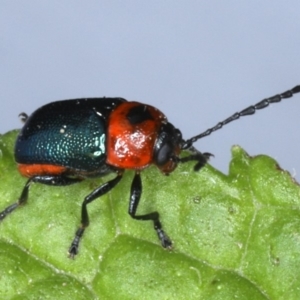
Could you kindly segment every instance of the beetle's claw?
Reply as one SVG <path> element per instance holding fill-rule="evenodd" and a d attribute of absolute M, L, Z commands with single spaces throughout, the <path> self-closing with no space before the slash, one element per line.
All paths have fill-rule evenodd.
<path fill-rule="evenodd" d="M 161 229 L 157 229 L 157 231 L 158 237 L 161 242 L 162 247 L 165 248 L 170 249 L 168 250 L 172 249 L 172 242 L 165 232 Z"/>

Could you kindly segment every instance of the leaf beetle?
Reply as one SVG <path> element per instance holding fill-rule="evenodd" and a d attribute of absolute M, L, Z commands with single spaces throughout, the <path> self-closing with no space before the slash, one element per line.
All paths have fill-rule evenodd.
<path fill-rule="evenodd" d="M 212 154 L 200 152 L 192 145 L 199 139 L 209 135 L 232 121 L 236 120 L 243 116 L 251 115 L 273 103 L 279 102 L 283 99 L 292 97 L 296 93 L 300 92 L 300 84 L 292 89 L 285 92 L 263 100 L 236 113 L 204 132 L 186 140 L 182 136 L 181 132 L 171 124 L 163 113 L 153 106 L 137 102 L 128 101 L 122 98 L 95 98 L 77 99 L 58 101 L 47 104 L 38 109 L 29 117 L 25 114 L 20 115 L 25 124 L 17 138 L 15 146 L 15 159 L 18 165 L 19 172 L 28 179 L 17 202 L 9 206 L 0 213 L 0 221 L 20 206 L 27 202 L 30 185 L 34 182 L 57 186 L 64 186 L 76 183 L 90 177 L 100 177 L 113 172 L 117 176 L 98 187 L 85 197 L 81 207 L 81 222 L 69 249 L 69 256 L 73 259 L 78 253 L 79 244 L 85 230 L 89 224 L 87 205 L 108 192 L 119 183 L 125 170 L 130 169 L 136 171 L 131 186 L 128 212 L 131 217 L 137 220 L 151 220 L 163 248 L 172 248 L 172 241 L 164 231 L 157 211 L 142 215 L 136 214 L 142 191 L 141 171 L 153 163 L 163 174 L 167 175 L 174 171 L 178 164 L 190 161 L 195 161 L 194 171 L 198 171 L 205 165 Z M 179 156 L 183 150 L 189 151 L 190 155 L 183 157 Z"/>

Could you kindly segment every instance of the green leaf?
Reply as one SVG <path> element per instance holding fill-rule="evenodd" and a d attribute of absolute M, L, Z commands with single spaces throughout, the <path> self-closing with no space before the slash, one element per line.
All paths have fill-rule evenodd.
<path fill-rule="evenodd" d="M 228 177 L 208 165 L 199 172 L 193 172 L 193 163 L 182 164 L 169 176 L 162 176 L 154 166 L 143 172 L 143 194 L 138 212 L 143 213 L 158 210 L 165 230 L 174 242 L 174 249 L 168 252 L 160 247 L 152 222 L 132 220 L 127 213 L 129 193 L 133 172 L 128 171 L 119 185 L 109 193 L 88 206 L 91 222 L 81 242 L 79 255 L 73 261 L 66 256 L 68 248 L 80 223 L 80 208 L 84 197 L 110 177 L 87 180 L 75 185 L 64 187 L 54 187 L 38 184 L 31 185 L 28 203 L 5 218 L 0 225 L 0 299 L 196 299 L 300 299 L 300 188 L 287 172 L 281 170 L 274 160 L 266 156 L 249 157 L 241 148 L 235 146 L 232 150 L 233 157 Z M 12 131 L 0 137 L 0 211 L 17 200 L 26 181 L 17 171 L 13 156 L 13 146 L 18 131 Z"/>

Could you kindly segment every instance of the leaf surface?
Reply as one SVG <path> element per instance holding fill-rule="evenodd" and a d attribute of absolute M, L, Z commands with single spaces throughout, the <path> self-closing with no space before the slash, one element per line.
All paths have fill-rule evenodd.
<path fill-rule="evenodd" d="M 274 160 L 266 156 L 249 157 L 239 146 L 233 146 L 229 175 L 225 175 L 208 165 L 199 172 L 193 172 L 193 163 L 182 164 L 169 176 L 162 176 L 156 168 L 151 167 L 142 173 L 143 185 L 143 194 L 138 210 L 139 214 L 157 210 L 160 214 L 164 229 L 175 243 L 172 251 L 161 249 L 152 222 L 132 220 L 127 213 L 130 188 L 133 172 L 125 172 L 124 179 L 110 193 L 89 204 L 90 224 L 81 242 L 79 255 L 73 260 L 67 258 L 67 251 L 80 221 L 80 208 L 84 197 L 112 176 L 90 180 L 66 187 L 54 187 L 38 184 L 31 185 L 28 203 L 5 218 L 0 224 L 0 294 L 3 299 L 212 299 L 300 299 L 300 188 L 287 172 L 281 170 Z M 17 200 L 26 181 L 17 171 L 13 156 L 13 148 L 17 130 L 0 136 L 0 211 Z"/>

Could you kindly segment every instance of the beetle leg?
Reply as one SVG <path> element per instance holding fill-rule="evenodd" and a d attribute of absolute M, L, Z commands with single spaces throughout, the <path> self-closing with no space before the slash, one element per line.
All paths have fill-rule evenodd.
<path fill-rule="evenodd" d="M 12 212 L 18 207 L 24 204 L 26 204 L 28 197 L 29 189 L 30 185 L 34 182 L 37 182 L 50 185 L 67 185 L 75 183 L 79 181 L 80 181 L 80 179 L 64 177 L 65 176 L 34 176 L 27 181 L 23 189 L 20 197 L 17 202 L 9 206 L 1 212 L 0 213 L 0 221 L 2 221 L 6 216 Z"/>
<path fill-rule="evenodd" d="M 198 161 L 197 162 L 194 167 L 194 171 L 198 171 L 203 167 L 204 167 L 207 162 L 212 155 L 213 157 L 213 154 L 205 152 L 206 153 L 202 153 L 192 146 L 192 147 L 188 148 L 191 153 L 190 155 L 185 157 L 179 158 L 179 162 L 183 163 L 194 160 L 194 161 Z"/>
<path fill-rule="evenodd" d="M 78 254 L 78 250 L 81 237 L 82 237 L 85 230 L 89 225 L 89 218 L 87 209 L 87 205 L 96 199 L 110 191 L 111 189 L 115 187 L 118 182 L 122 179 L 123 174 L 120 171 L 117 176 L 113 179 L 103 184 L 87 196 L 85 198 L 82 204 L 81 211 L 81 225 L 77 230 L 74 238 L 69 249 L 69 258 L 73 258 Z"/>
<path fill-rule="evenodd" d="M 129 207 L 128 212 L 132 218 L 136 219 L 137 220 L 152 220 L 154 225 L 154 229 L 156 230 L 157 234 L 162 246 L 165 248 L 171 248 L 172 244 L 171 240 L 169 238 L 165 232 L 163 231 L 161 223 L 159 219 L 159 213 L 156 211 L 143 215 L 136 215 L 136 211 L 139 203 L 142 192 L 142 184 L 140 175 L 137 171 L 132 182 L 131 189 Z"/>

